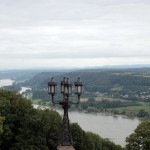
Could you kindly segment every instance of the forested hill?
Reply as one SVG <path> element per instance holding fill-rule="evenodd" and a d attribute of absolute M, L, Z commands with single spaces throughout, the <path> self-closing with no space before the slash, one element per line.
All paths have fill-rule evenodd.
<path fill-rule="evenodd" d="M 43 72 L 39 74 L 38 74 L 31 79 L 26 82 L 25 85 L 33 88 L 33 90 L 42 90 L 47 88 L 47 82 L 51 79 L 49 78 L 53 76 L 57 82 L 60 82 L 63 78 L 64 76 L 68 76 L 72 82 L 76 81 L 79 75 L 84 83 L 84 86 L 85 92 L 95 92 L 106 93 L 109 95 L 113 95 L 118 96 L 123 95 L 121 96 L 128 95 L 133 95 L 137 97 L 137 94 L 144 93 L 142 94 L 150 95 L 149 89 L 150 85 L 150 69 L 148 68 L 142 68 L 140 69 L 124 69 L 120 70 L 108 69 L 107 70 L 103 69 L 95 69 L 74 71 L 66 73 L 55 73 Z"/>
<path fill-rule="evenodd" d="M 47 83 L 50 79 L 52 76 L 59 76 L 64 74 L 64 72 L 42 72 L 38 74 L 37 74 L 33 77 L 25 82 L 24 84 L 25 86 L 29 86 L 33 88 L 34 89 L 40 89 L 47 88 Z"/>
<path fill-rule="evenodd" d="M 32 93 L 32 98 L 42 99 L 44 100 L 48 99 L 49 95 L 47 93 L 47 84 L 50 79 L 52 76 L 55 78 L 56 82 L 60 83 L 60 81 L 62 81 L 64 76 L 70 77 L 70 82 L 75 82 L 80 75 L 81 79 L 84 83 L 84 89 L 85 93 L 90 93 L 90 95 L 92 91 L 92 94 L 99 93 L 100 95 L 104 95 L 113 97 L 118 98 L 123 98 L 131 100 L 144 100 L 149 102 L 150 100 L 150 68 L 138 68 L 132 69 L 134 68 L 126 69 L 108 69 L 103 68 L 99 69 L 86 69 L 74 71 L 72 70 L 68 70 L 68 73 L 66 70 L 62 71 L 56 70 L 58 71 L 43 70 L 33 71 L 35 70 L 25 72 L 25 71 L 19 73 L 19 71 L 15 72 L 15 74 L 14 75 L 14 71 L 10 76 L 14 76 L 16 74 L 18 74 L 16 81 L 23 81 L 23 85 L 22 82 L 15 82 L 12 86 L 4 87 L 3 88 L 10 90 L 14 90 L 18 91 L 21 90 L 21 86 L 25 86 L 33 88 L 32 89 L 32 91 L 28 94 Z M 9 72 L 6 72 L 6 78 L 8 73 Z M 4 73 L 2 71 L 0 75 Z M 23 74 L 23 76 L 20 75 Z"/>

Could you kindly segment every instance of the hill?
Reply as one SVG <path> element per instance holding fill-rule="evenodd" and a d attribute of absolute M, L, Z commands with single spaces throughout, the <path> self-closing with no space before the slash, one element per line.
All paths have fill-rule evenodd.
<path fill-rule="evenodd" d="M 47 88 L 47 84 L 51 77 L 53 76 L 58 83 L 62 80 L 64 76 L 66 76 L 70 77 L 70 81 L 71 81 L 75 82 L 79 76 L 80 76 L 82 80 L 84 83 L 84 89 L 85 93 L 90 92 L 97 92 L 103 94 L 104 94 L 115 97 L 119 97 L 136 99 L 140 98 L 149 99 L 150 93 L 149 89 L 150 85 L 150 69 L 148 68 L 144 68 L 136 69 L 138 68 L 134 69 L 124 69 L 120 70 L 116 69 L 105 69 L 107 70 L 101 69 L 89 69 L 69 72 L 65 73 L 61 72 L 62 73 L 56 72 L 55 73 L 49 72 L 43 72 L 36 75 L 32 78 L 29 80 L 25 82 L 25 86 L 29 86 L 31 87 L 33 91 L 45 91 Z"/>
<path fill-rule="evenodd" d="M 88 93 L 92 94 L 96 94 L 103 95 L 116 98 L 122 98 L 132 100 L 139 100 L 150 101 L 150 89 L 149 91 L 150 83 L 150 68 L 140 68 L 118 69 L 110 69 L 104 68 L 98 69 L 94 68 L 92 69 L 68 70 L 68 73 L 66 69 L 64 72 L 57 70 L 49 70 L 51 71 L 43 70 L 34 70 L 20 71 L 19 73 L 19 70 L 16 71 L 0 72 L 0 76 L 2 73 L 4 77 L 15 77 L 18 81 L 19 79 L 24 82 L 17 82 L 10 87 L 5 87 L 5 89 L 21 89 L 18 87 L 24 86 L 31 87 L 32 91 L 33 98 L 38 98 L 46 100 L 50 97 L 47 93 L 47 84 L 50 79 L 52 76 L 55 78 L 56 82 L 60 83 L 64 76 L 70 77 L 70 81 L 75 82 L 79 76 L 80 76 L 82 80 L 84 83 L 84 95 L 85 97 Z"/>

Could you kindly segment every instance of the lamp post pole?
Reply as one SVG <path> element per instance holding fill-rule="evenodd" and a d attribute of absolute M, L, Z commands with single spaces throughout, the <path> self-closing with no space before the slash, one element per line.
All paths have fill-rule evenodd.
<path fill-rule="evenodd" d="M 61 104 L 64 111 L 63 119 L 63 123 L 61 135 L 60 140 L 61 145 L 65 146 L 69 146 L 72 145 L 71 133 L 70 132 L 69 123 L 68 110 L 70 106 L 69 106 L 68 102 L 68 98 L 67 97 L 65 101 L 67 101 L 60 104 L 60 106 Z"/>
<path fill-rule="evenodd" d="M 58 149 L 63 150 L 63 146 L 64 147 L 68 146 L 72 148 L 72 150 L 75 149 L 72 146 L 72 141 L 71 134 L 69 126 L 69 122 L 68 109 L 69 109 L 71 104 L 78 104 L 80 100 L 80 95 L 81 97 L 83 84 L 80 79 L 79 77 L 77 80 L 78 81 L 74 83 L 75 89 L 75 93 L 77 96 L 77 102 L 69 102 L 69 96 L 72 95 L 72 84 L 73 83 L 69 82 L 69 78 L 64 77 L 63 81 L 61 81 L 61 92 L 63 95 L 63 100 L 61 101 L 55 101 L 54 98 L 55 93 L 56 95 L 56 90 L 57 84 L 54 80 L 54 78 L 51 78 L 50 82 L 48 82 L 48 91 L 52 98 L 52 102 L 53 104 L 57 104 L 61 105 L 64 111 L 63 118 L 63 124 L 61 133 L 60 138 L 60 145 Z"/>

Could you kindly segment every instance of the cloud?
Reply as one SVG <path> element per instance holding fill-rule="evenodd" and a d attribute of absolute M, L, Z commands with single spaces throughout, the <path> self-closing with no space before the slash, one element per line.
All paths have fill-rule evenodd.
<path fill-rule="evenodd" d="M 1 0 L 0 11 L 0 59 L 4 61 L 0 65 L 9 64 L 9 60 L 18 61 L 15 59 L 21 59 L 31 61 L 33 61 L 32 65 L 38 65 L 37 61 L 52 59 L 58 60 L 58 59 L 69 59 L 73 58 L 72 60 L 84 58 L 84 60 L 90 58 L 94 60 L 99 58 L 103 61 L 103 58 L 135 57 L 150 57 L 150 20 L 149 16 L 150 12 L 150 2 L 147 0 L 128 0 L 124 1 L 116 0 L 64 0 L 22 0 L 7 0 L 3 1 Z"/>

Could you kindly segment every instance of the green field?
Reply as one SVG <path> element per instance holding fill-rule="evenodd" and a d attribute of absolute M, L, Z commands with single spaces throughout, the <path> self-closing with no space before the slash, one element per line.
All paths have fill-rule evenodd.
<path fill-rule="evenodd" d="M 136 114 L 141 110 L 143 110 L 149 113 L 150 113 L 150 102 L 136 102 L 142 106 L 134 106 L 122 107 L 114 108 L 115 111 L 116 109 L 119 113 L 126 112 L 127 114 L 131 112 Z M 103 100 L 116 101 L 129 102 L 129 100 L 122 99 L 118 99 L 109 97 L 99 97 Z"/>
<path fill-rule="evenodd" d="M 122 107 L 116 108 L 116 110 L 121 111 L 132 112 L 130 111 L 134 112 L 137 112 L 141 110 L 144 110 L 150 113 L 150 103 L 148 102 L 139 102 L 138 103 L 142 105 L 140 106 L 134 106 Z"/>
<path fill-rule="evenodd" d="M 42 105 L 49 106 L 50 106 L 50 101 L 43 101 L 40 99 L 34 99 L 30 101 L 34 104 Z"/>

